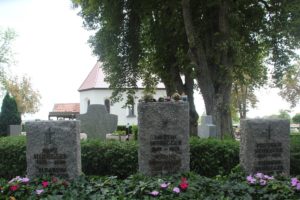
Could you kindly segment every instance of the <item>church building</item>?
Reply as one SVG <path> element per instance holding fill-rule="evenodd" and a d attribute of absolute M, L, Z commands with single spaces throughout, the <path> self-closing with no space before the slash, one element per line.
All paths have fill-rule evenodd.
<path fill-rule="evenodd" d="M 78 90 L 80 94 L 80 114 L 83 114 L 87 112 L 87 109 L 90 104 L 100 104 L 105 105 L 107 112 L 118 116 L 118 125 L 125 125 L 129 123 L 131 125 L 137 125 L 137 109 L 138 99 L 142 98 L 144 89 L 146 89 L 142 85 L 138 83 L 138 87 L 135 95 L 138 97 L 134 99 L 134 105 L 129 107 L 123 108 L 125 104 L 126 100 L 125 93 L 122 101 L 114 103 L 111 102 L 110 98 L 113 90 L 109 88 L 109 83 L 104 81 L 104 74 L 101 67 L 101 62 L 97 62 L 81 85 Z M 156 94 L 152 96 L 156 99 L 166 96 L 166 91 L 164 85 L 161 83 L 159 83 L 156 89 Z"/>

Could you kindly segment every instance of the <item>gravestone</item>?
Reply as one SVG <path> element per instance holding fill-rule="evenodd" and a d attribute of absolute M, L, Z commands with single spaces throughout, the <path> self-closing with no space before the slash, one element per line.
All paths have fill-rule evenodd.
<path fill-rule="evenodd" d="M 212 120 L 212 116 L 210 115 L 206 115 L 208 116 L 201 116 L 201 123 L 199 127 L 198 125 L 198 136 L 202 138 L 216 137 L 216 127 L 213 123 Z"/>
<path fill-rule="evenodd" d="M 138 155 L 139 171 L 146 175 L 162 175 L 179 173 L 189 171 L 190 156 L 189 151 L 189 106 L 187 102 L 150 102 L 146 103 L 139 103 L 138 105 L 139 147 Z"/>
<path fill-rule="evenodd" d="M 88 110 L 86 114 L 80 114 L 78 118 L 81 122 L 81 132 L 86 133 L 88 138 L 99 138 L 103 140 L 105 140 L 106 136 L 106 134 L 114 132 L 117 129 L 118 117 L 117 115 L 109 114 L 106 109 L 104 105 L 96 104 L 91 104 L 93 105 L 89 105 Z"/>
<path fill-rule="evenodd" d="M 240 152 L 240 162 L 247 174 L 252 174 L 258 172 L 264 173 L 269 175 L 274 173 L 281 174 L 289 175 L 290 167 L 290 137 L 289 132 L 290 132 L 288 120 L 272 119 L 247 119 L 241 121 L 241 129 Z"/>
<path fill-rule="evenodd" d="M 39 121 L 37 122 L 27 122 L 26 127 L 27 135 L 26 133 L 27 142 L 26 147 L 27 171 L 27 175 L 31 178 L 46 175 L 51 175 L 68 179 L 73 179 L 80 175 L 81 171 L 81 160 L 80 137 L 79 135 L 80 121 Z"/>
<path fill-rule="evenodd" d="M 9 134 L 10 136 L 14 136 L 21 135 L 22 129 L 22 125 L 9 125 Z"/>

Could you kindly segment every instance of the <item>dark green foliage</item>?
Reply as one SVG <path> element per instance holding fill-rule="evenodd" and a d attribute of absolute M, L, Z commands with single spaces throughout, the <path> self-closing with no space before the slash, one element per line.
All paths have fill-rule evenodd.
<path fill-rule="evenodd" d="M 231 176 L 214 179 L 200 176 L 193 173 L 187 173 L 164 177 L 148 177 L 137 174 L 131 176 L 124 180 L 117 179 L 116 177 L 95 177 L 83 176 L 73 181 L 69 182 L 64 180 L 48 177 L 41 178 L 32 180 L 28 183 L 17 183 L 20 188 L 12 193 L 9 188 L 8 180 L 0 179 L 1 193 L 0 200 L 12 199 L 13 196 L 17 199 L 29 199 L 33 200 L 38 199 L 82 199 L 86 200 L 90 199 L 105 200 L 148 200 L 153 199 L 168 200 L 172 199 L 177 200 L 194 200 L 198 199 L 213 200 L 225 200 L 238 199 L 242 200 L 259 199 L 272 200 L 270 199 L 291 200 L 300 199 L 300 193 L 295 191 L 295 188 L 290 186 L 290 180 L 286 178 L 271 180 L 264 186 L 257 184 L 251 185 L 245 181 L 245 176 L 239 176 L 239 174 L 231 174 Z M 173 192 L 173 188 L 179 185 L 182 177 L 186 177 L 188 184 L 187 189 L 177 194 Z M 39 195 L 35 194 L 36 189 L 41 189 L 41 183 L 47 181 L 48 187 L 43 188 L 43 192 Z M 163 189 L 159 185 L 166 182 L 170 183 L 167 188 Z M 150 193 L 156 190 L 159 194 L 153 198 Z M 230 177 L 236 177 L 234 180 Z"/>
<path fill-rule="evenodd" d="M 300 175 L 300 135 L 291 135 L 291 160 L 290 173 L 296 175 Z"/>
<path fill-rule="evenodd" d="M 138 167 L 137 162 L 138 164 L 137 155 L 137 144 L 130 142 L 125 142 L 109 141 L 105 142 L 97 140 L 89 140 L 81 143 L 82 162 L 82 166 L 83 172 L 87 175 L 97 175 L 101 176 L 110 175 L 114 175 L 123 178 L 128 176 L 137 172 Z"/>
<path fill-rule="evenodd" d="M 0 138 L 0 177 L 11 178 L 18 175 L 23 177 L 26 173 L 26 144 L 25 146 L 26 137 L 24 136 L 11 136 L 9 137 L 4 137 Z"/>
<path fill-rule="evenodd" d="M 8 129 L 9 125 L 17 125 L 21 124 L 21 116 L 19 112 L 18 111 L 17 105 L 15 99 L 12 97 L 7 93 L 4 98 L 3 101 L 1 109 L 0 120 L 0 136 L 6 136 L 8 133 Z"/>
<path fill-rule="evenodd" d="M 196 138 L 191 138 L 190 143 L 190 151 L 191 155 L 190 160 L 191 166 L 190 166 L 192 170 L 201 175 L 210 177 L 225 174 L 229 174 L 232 168 L 236 166 L 239 162 L 239 143 L 235 141 L 231 140 L 206 139 L 201 139 L 194 137 Z"/>
<path fill-rule="evenodd" d="M 124 178 L 136 173 L 138 169 L 138 144 L 134 142 L 123 142 L 113 141 L 105 142 L 97 140 L 89 140 L 81 142 L 82 162 L 82 169 L 84 174 L 96 176 L 117 176 L 120 178 Z M 219 175 L 227 175 L 239 164 L 239 143 L 234 141 L 223 141 L 211 139 L 204 139 L 192 138 L 190 142 L 191 162 L 191 171 L 192 171 L 203 176 L 211 177 Z M 18 175 L 23 176 L 26 174 L 26 157 L 25 136 L 18 136 L 16 137 L 4 137 L 0 139 L 0 177 L 11 178 Z M 291 136 L 291 175 L 300 175 L 300 136 Z"/>
<path fill-rule="evenodd" d="M 293 119 L 293 123 L 295 123 L 300 124 L 300 113 L 297 113 L 294 117 L 293 115 L 292 121 Z"/>

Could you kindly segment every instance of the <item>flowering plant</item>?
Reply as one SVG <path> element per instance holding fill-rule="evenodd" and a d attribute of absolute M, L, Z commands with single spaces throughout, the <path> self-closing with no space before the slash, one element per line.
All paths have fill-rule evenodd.
<path fill-rule="evenodd" d="M 160 185 L 161 192 L 157 191 L 159 190 L 154 190 L 148 193 L 150 195 L 154 197 L 158 196 L 162 193 L 172 193 L 176 195 L 180 194 L 182 192 L 186 191 L 189 185 L 187 181 L 187 178 L 183 177 L 182 176 L 181 181 L 177 186 L 170 187 L 171 183 L 169 182 L 162 182 Z"/>
<path fill-rule="evenodd" d="M 253 176 L 251 175 L 247 176 L 247 178 L 246 179 L 249 184 L 253 185 L 258 184 L 262 186 L 263 186 L 267 185 L 268 181 L 273 180 L 274 180 L 274 177 L 273 176 L 269 176 L 262 173 L 257 173 Z"/>

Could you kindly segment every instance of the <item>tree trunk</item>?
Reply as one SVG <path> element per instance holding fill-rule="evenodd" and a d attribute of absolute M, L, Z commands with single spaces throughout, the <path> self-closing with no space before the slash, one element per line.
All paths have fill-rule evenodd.
<path fill-rule="evenodd" d="M 190 4 L 189 0 L 182 0 L 183 18 L 187 37 L 189 45 L 189 54 L 191 62 L 195 65 L 195 70 L 196 78 L 200 88 L 205 104 L 206 111 L 207 115 L 212 115 L 213 119 L 213 123 L 216 125 L 217 131 L 217 135 L 219 138 L 223 138 L 227 135 L 233 138 L 232 123 L 231 119 L 230 106 L 230 100 L 232 81 L 230 65 L 230 61 L 228 55 L 228 51 L 227 49 L 220 51 L 220 61 L 219 65 L 224 67 L 226 69 L 215 76 L 217 76 L 216 80 L 212 78 L 212 72 L 209 70 L 214 66 L 208 66 L 207 59 L 202 40 L 198 37 L 196 38 L 194 27 L 192 22 L 192 18 L 190 10 Z M 227 33 L 228 31 L 226 17 L 228 10 L 226 0 L 220 4 L 219 17 L 219 30 L 222 34 L 222 39 L 224 42 L 227 38 Z M 220 66 L 218 70 L 221 70 Z"/>
<path fill-rule="evenodd" d="M 191 72 L 187 72 L 183 75 L 185 75 L 185 84 L 183 84 L 180 74 L 179 68 L 175 64 L 170 67 L 167 67 L 168 71 L 168 77 L 164 77 L 162 80 L 164 83 L 166 87 L 166 91 L 168 96 L 170 96 L 176 92 L 180 94 L 184 93 L 183 92 L 187 95 L 188 99 L 189 106 L 190 126 L 190 135 L 196 136 L 198 131 L 198 117 L 199 117 L 195 107 L 194 100 L 193 92 L 194 86 L 194 81 L 192 77 L 191 76 Z"/>
<path fill-rule="evenodd" d="M 185 75 L 185 92 L 188 97 L 189 107 L 190 125 L 190 135 L 193 136 L 197 136 L 198 134 L 198 119 L 199 117 L 195 107 L 194 100 L 194 95 L 193 97 L 194 89 L 194 80 L 191 75 L 191 72 L 186 72 Z"/>
<path fill-rule="evenodd" d="M 233 137 L 232 121 L 231 116 L 230 104 L 231 102 L 230 98 L 231 86 L 232 85 L 228 84 L 223 86 L 221 90 L 218 91 L 220 92 L 213 95 L 214 97 L 212 101 L 206 102 L 204 103 L 210 105 L 206 107 L 212 108 L 212 110 L 206 110 L 207 114 L 208 115 L 212 115 L 214 124 L 216 125 L 217 133 L 217 137 L 223 139 L 226 137 Z"/>

